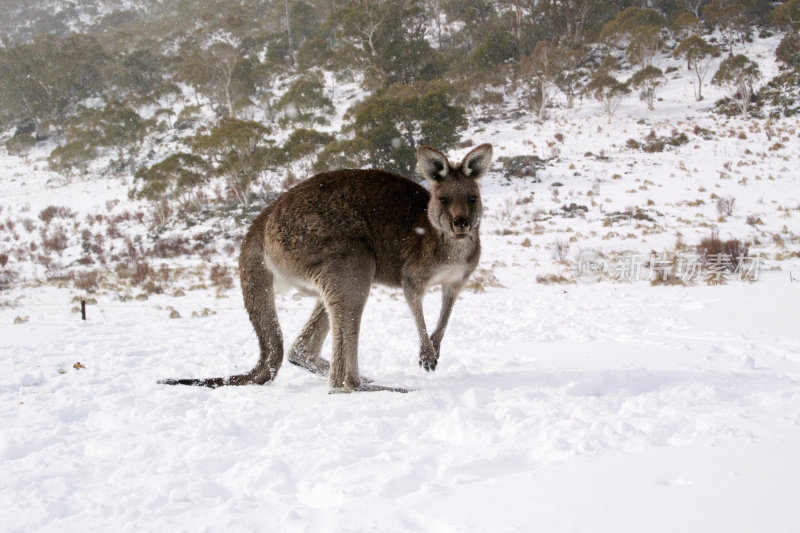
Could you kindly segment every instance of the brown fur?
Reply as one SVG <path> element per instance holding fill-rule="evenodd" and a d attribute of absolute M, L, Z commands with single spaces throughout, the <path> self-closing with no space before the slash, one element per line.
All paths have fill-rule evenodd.
<path fill-rule="evenodd" d="M 286 192 L 254 220 L 242 245 L 239 266 L 244 302 L 259 341 L 260 359 L 251 372 L 226 378 L 167 380 L 163 383 L 210 386 L 264 383 L 275 378 L 283 358 L 283 343 L 274 303 L 275 277 L 282 278 L 303 292 L 319 299 L 306 326 L 289 350 L 288 360 L 315 373 L 328 374 L 330 392 L 385 389 L 363 383 L 358 370 L 357 347 L 361 315 L 373 282 L 402 288 L 413 313 L 421 342 L 420 365 L 431 372 L 437 366 L 442 338 L 456 297 L 477 264 L 480 253 L 479 230 L 482 209 L 477 181 L 491 165 L 491 145 L 481 145 L 467 155 L 461 165 L 452 166 L 443 154 L 429 147 L 421 147 L 417 154 L 419 170 L 431 183 L 431 192 L 405 177 L 377 170 L 340 170 L 316 175 Z M 441 283 L 443 290 L 443 305 L 437 328 L 429 337 L 422 312 L 422 300 L 427 286 Z M 330 364 L 319 356 L 328 329 L 333 330 L 333 352 Z"/>

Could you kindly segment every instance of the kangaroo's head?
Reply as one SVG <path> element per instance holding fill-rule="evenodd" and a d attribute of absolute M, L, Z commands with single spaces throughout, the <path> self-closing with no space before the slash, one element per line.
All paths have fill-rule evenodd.
<path fill-rule="evenodd" d="M 417 151 L 417 162 L 419 171 L 431 184 L 431 198 L 428 205 L 428 217 L 432 225 L 440 231 L 456 238 L 463 238 L 478 231 L 482 210 L 478 181 L 489 170 L 492 160 L 492 144 L 482 144 L 467 154 L 459 166 L 452 165 L 442 153 L 428 146 L 421 146 Z"/>

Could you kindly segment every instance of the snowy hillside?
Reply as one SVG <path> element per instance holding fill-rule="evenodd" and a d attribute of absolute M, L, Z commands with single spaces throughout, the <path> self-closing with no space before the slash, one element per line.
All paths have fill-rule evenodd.
<path fill-rule="evenodd" d="M 151 205 L 127 196 L 134 177 L 89 176 L 67 180 L 47 168 L 48 147 L 39 146 L 24 157 L 0 153 L 0 216 L 3 250 L 16 276 L 0 294 L 0 473 L 0 529 L 12 531 L 334 531 L 338 532 L 685 531 L 795 531 L 800 529 L 800 334 L 796 328 L 800 292 L 800 126 L 796 118 L 726 118 L 710 110 L 725 91 L 709 84 L 703 102 L 694 101 L 692 78 L 683 61 L 662 56 L 656 65 L 669 73 L 652 112 L 634 94 L 626 97 L 610 122 L 599 103 L 586 97 L 569 110 L 558 95 L 549 120 L 539 124 L 514 95 L 499 108 L 470 118 L 463 147 L 448 154 L 456 161 L 473 145 L 491 141 L 498 161 L 483 184 L 482 258 L 473 282 L 457 301 L 435 374 L 419 370 L 415 326 L 400 291 L 374 287 L 363 319 L 359 351 L 362 372 L 380 384 L 410 387 L 413 392 L 328 395 L 325 381 L 286 363 L 274 384 L 213 390 L 156 385 L 159 378 L 218 376 L 251 368 L 258 348 L 241 302 L 233 267 L 247 217 L 200 220 L 153 235 Z M 696 246 L 711 235 L 747 243 L 746 264 L 736 271 L 715 271 Z M 286 344 L 296 336 L 314 303 L 292 291 L 277 299 Z M 746 45 L 767 80 L 778 72 L 773 53 L 780 37 L 766 37 Z M 356 84 L 344 84 L 335 91 L 330 131 L 338 130 L 347 107 L 365 94 Z M 499 158 L 534 156 L 542 162 L 534 176 L 514 176 Z M 109 264 L 83 265 L 101 277 L 94 281 L 68 271 L 95 245 Z M 161 238 L 163 254 L 142 259 L 141 250 Z M 437 316 L 439 292 L 426 299 L 429 323 Z M 55 247 L 49 263 L 35 259 L 47 241 Z M 86 321 L 79 320 L 79 301 L 88 300 Z M 660 141 L 663 151 L 645 151 L 641 146 Z M 603 269 L 586 271 L 587 259 Z"/>

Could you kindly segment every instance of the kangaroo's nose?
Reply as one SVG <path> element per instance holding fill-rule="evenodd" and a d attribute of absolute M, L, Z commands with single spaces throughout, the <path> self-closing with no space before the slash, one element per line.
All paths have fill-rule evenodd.
<path fill-rule="evenodd" d="M 454 221 L 454 226 L 459 227 L 457 228 L 465 229 L 469 227 L 469 222 L 468 218 L 464 217 L 457 217 Z"/>

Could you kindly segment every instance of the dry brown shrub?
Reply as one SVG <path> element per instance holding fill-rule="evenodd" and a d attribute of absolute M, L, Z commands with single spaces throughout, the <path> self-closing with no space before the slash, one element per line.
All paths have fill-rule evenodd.
<path fill-rule="evenodd" d="M 154 240 L 152 248 L 152 255 L 159 258 L 171 258 L 182 255 L 187 255 L 192 253 L 191 242 L 188 238 L 181 236 L 172 236 L 174 237 L 158 238 Z"/>
<path fill-rule="evenodd" d="M 210 267 L 209 279 L 214 286 L 220 289 L 229 289 L 233 287 L 234 282 L 229 268 L 223 265 L 215 264 Z"/>
<path fill-rule="evenodd" d="M 724 241 L 719 238 L 718 233 L 714 232 L 710 236 L 703 238 L 697 246 L 697 252 L 703 265 L 713 262 L 715 258 L 717 259 L 727 257 L 730 263 L 730 270 L 734 270 L 740 267 L 742 262 L 748 256 L 749 250 L 749 245 L 745 242 L 738 239 L 731 239 Z"/>
<path fill-rule="evenodd" d="M 77 272 L 74 277 L 73 281 L 75 288 L 82 290 L 88 293 L 94 293 L 98 288 L 103 278 L 101 272 L 98 270 Z"/>
<path fill-rule="evenodd" d="M 61 253 L 68 245 L 68 238 L 64 228 L 58 227 L 51 230 L 43 229 L 41 231 L 42 245 L 43 249 L 49 252 L 56 252 Z"/>
<path fill-rule="evenodd" d="M 64 206 L 55 206 L 51 205 L 40 212 L 39 217 L 45 224 L 49 224 L 53 218 L 74 218 L 77 214 L 70 209 Z"/>

